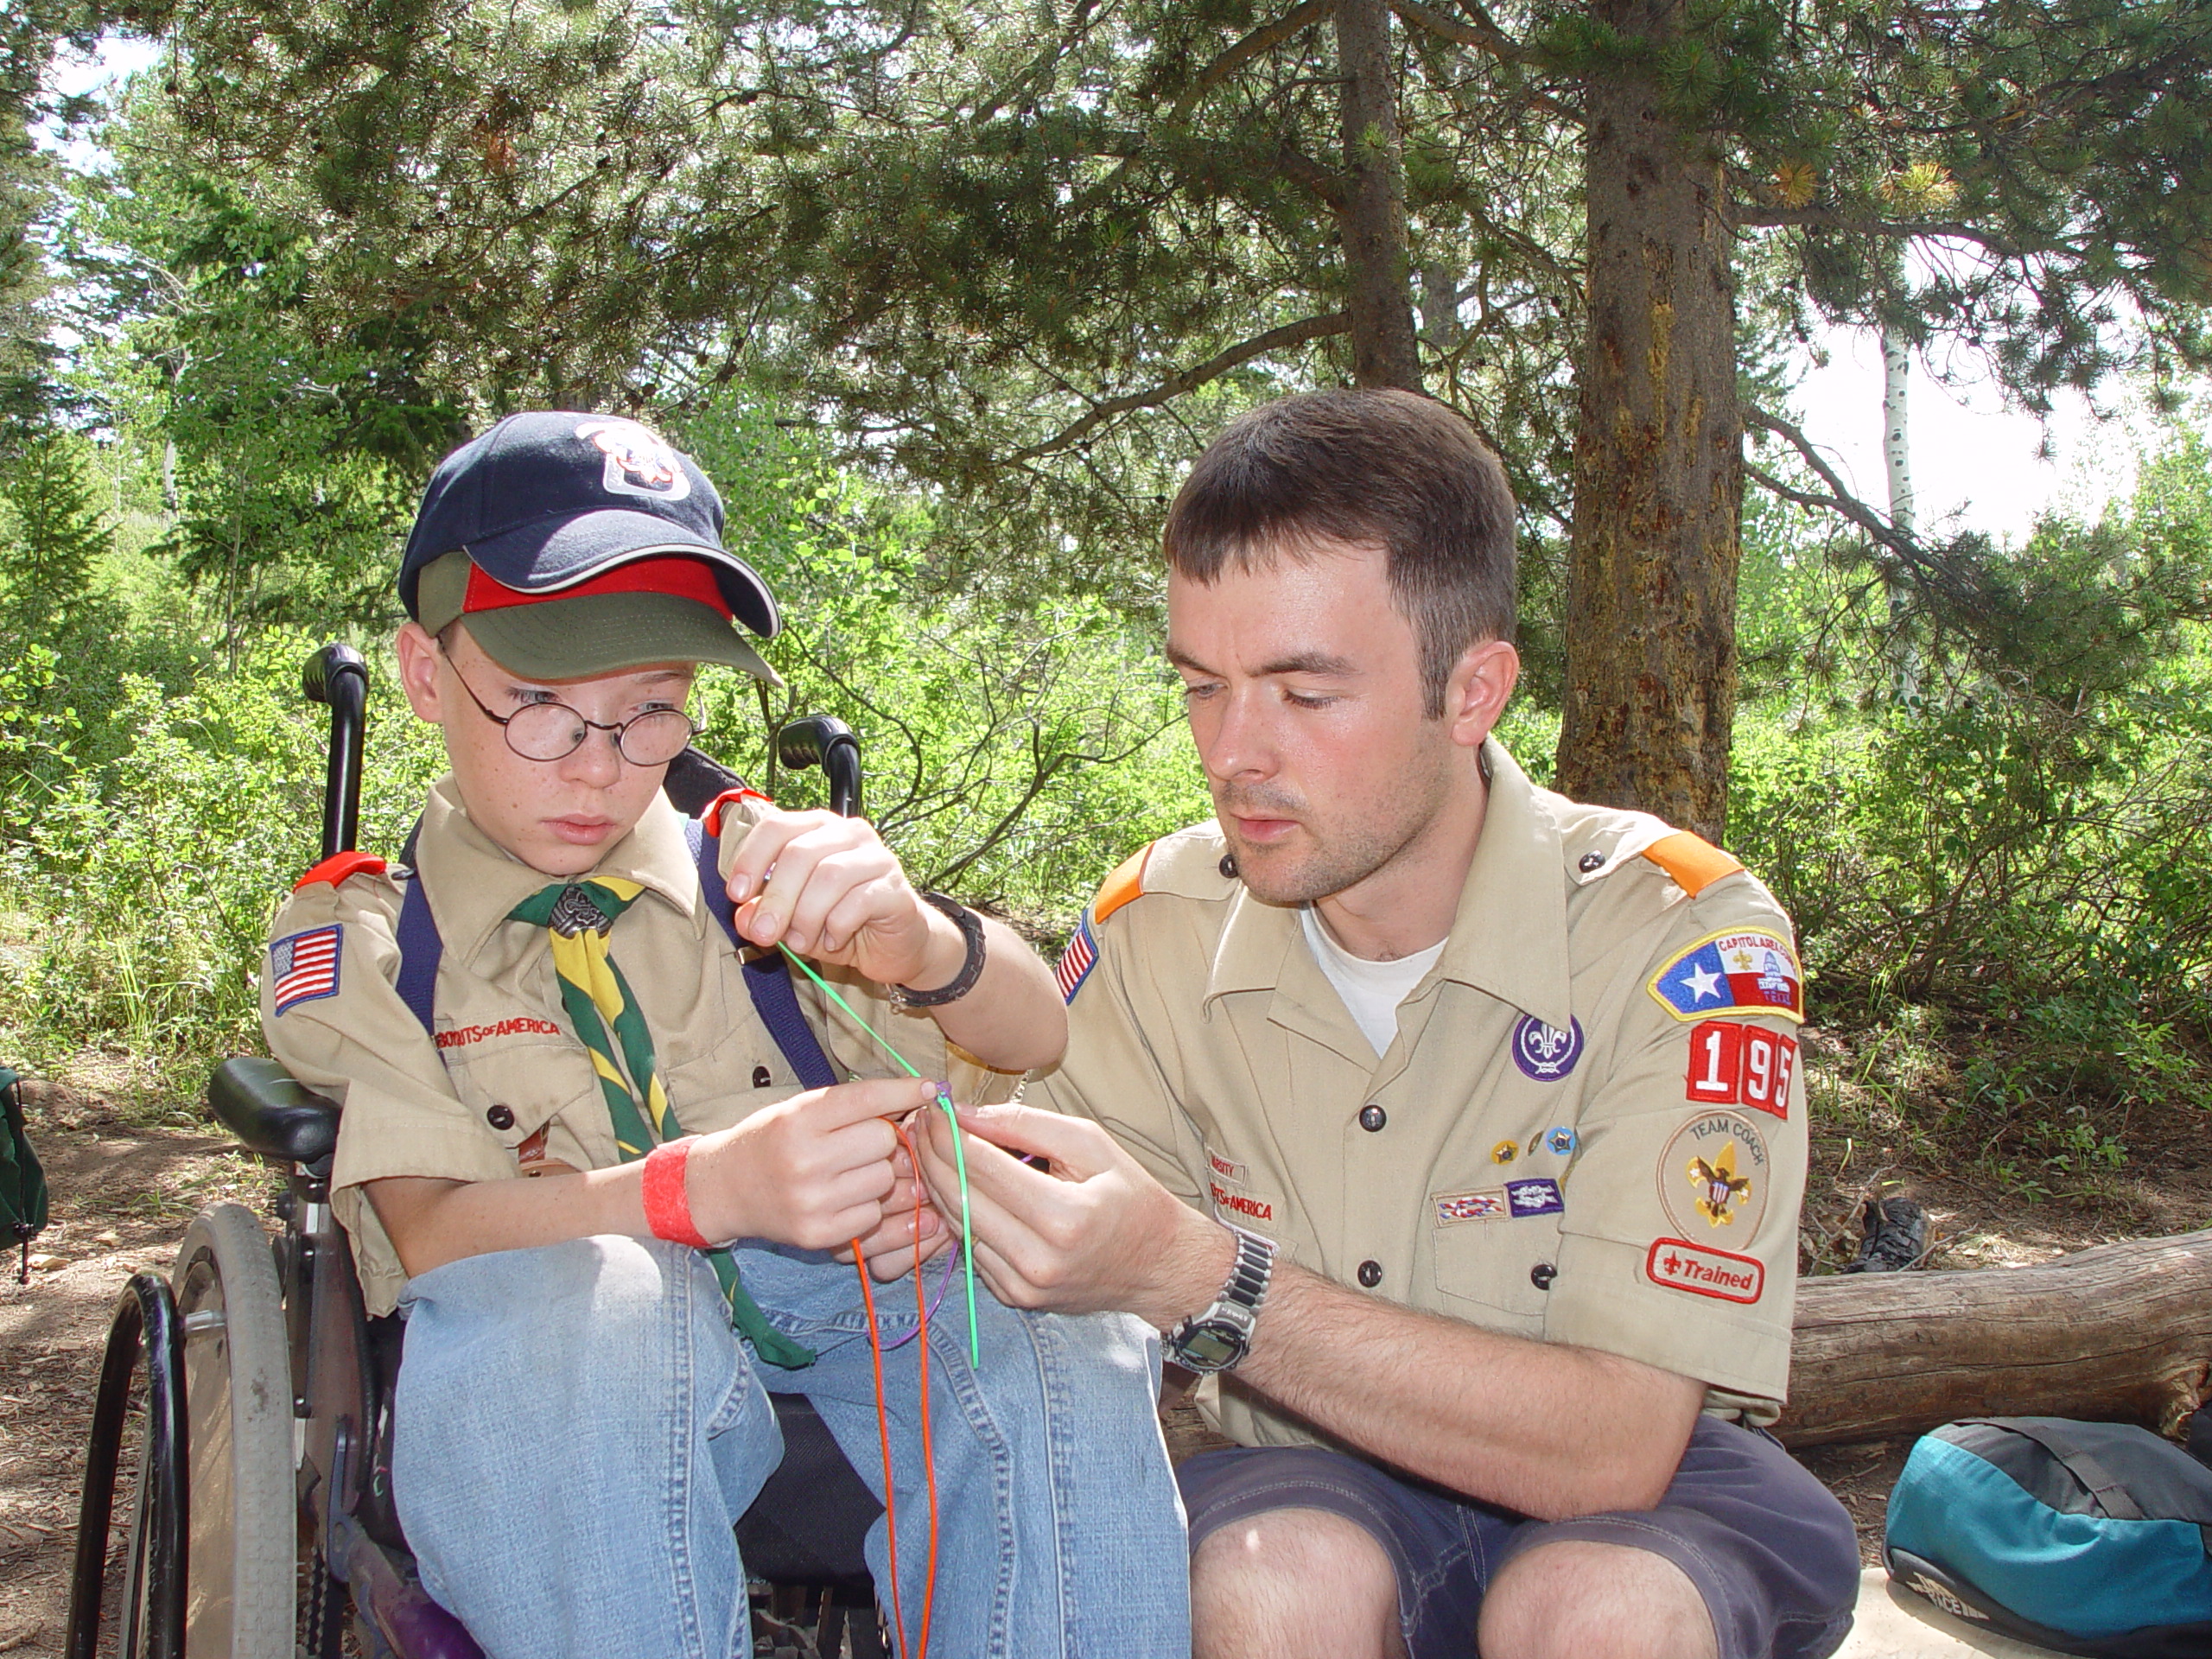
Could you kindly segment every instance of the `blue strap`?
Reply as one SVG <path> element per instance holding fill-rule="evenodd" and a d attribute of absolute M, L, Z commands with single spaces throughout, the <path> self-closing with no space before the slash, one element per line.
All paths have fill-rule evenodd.
<path fill-rule="evenodd" d="M 742 975 L 754 1009 L 801 1084 L 810 1089 L 830 1086 L 837 1082 L 837 1075 L 799 1006 L 791 977 L 780 952 L 770 950 L 743 966 Z M 735 930 L 733 906 L 719 869 L 719 837 L 707 835 L 700 819 L 688 819 L 684 826 L 708 906 L 742 957 L 749 944 Z"/>
<path fill-rule="evenodd" d="M 427 897 L 426 886 L 418 871 L 410 869 L 395 932 L 400 957 L 396 988 L 399 995 L 429 1034 L 435 1036 L 434 1014 L 435 983 L 442 952 L 442 940 Z"/>

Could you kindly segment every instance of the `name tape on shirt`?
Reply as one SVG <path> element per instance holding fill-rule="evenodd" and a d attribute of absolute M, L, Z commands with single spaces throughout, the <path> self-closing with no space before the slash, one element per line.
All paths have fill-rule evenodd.
<path fill-rule="evenodd" d="M 1675 1238 L 1656 1240 L 1648 1251 L 1645 1272 L 1651 1282 L 1669 1288 L 1745 1305 L 1758 1302 L 1764 1289 L 1764 1266 L 1757 1259 Z"/>
<path fill-rule="evenodd" d="M 1716 1015 L 1766 1014 L 1800 1022 L 1803 1020 L 1802 972 L 1788 943 L 1770 931 L 1733 929 L 1712 934 L 1685 949 L 1662 966 L 1648 982 L 1649 994 L 1676 1020 L 1691 1022 Z"/>
<path fill-rule="evenodd" d="M 513 1035 L 561 1036 L 561 1028 L 556 1024 L 534 1016 L 518 1016 L 503 1019 L 491 1024 L 459 1027 L 435 1033 L 435 1045 L 441 1049 L 471 1046 L 488 1039 Z"/>
<path fill-rule="evenodd" d="M 1095 937 L 1091 929 L 1090 912 L 1085 910 L 1063 952 L 1056 970 L 1056 980 L 1065 1003 L 1071 1004 L 1078 990 L 1096 964 L 1097 957 Z"/>
<path fill-rule="evenodd" d="M 1798 1043 L 1789 1036 L 1738 1022 L 1715 1020 L 1698 1023 L 1690 1034 L 1686 1096 L 1694 1104 L 1743 1105 L 1787 1121 L 1791 1084 L 1798 1056 Z"/>
<path fill-rule="evenodd" d="M 303 1002 L 336 995 L 339 988 L 343 924 L 332 924 L 277 939 L 269 945 L 274 1013 L 279 1016 Z"/>

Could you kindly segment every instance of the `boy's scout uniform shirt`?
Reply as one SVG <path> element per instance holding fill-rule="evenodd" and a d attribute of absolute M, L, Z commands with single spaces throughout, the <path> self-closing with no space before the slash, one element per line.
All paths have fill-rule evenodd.
<path fill-rule="evenodd" d="M 417 845 L 417 867 L 445 946 L 435 990 L 435 1042 L 395 991 L 402 873 L 370 872 L 297 888 L 274 925 L 272 954 L 320 930 L 340 930 L 330 989 L 276 1007 L 275 971 L 264 971 L 263 1023 L 275 1056 L 299 1079 L 344 1106 L 332 1178 L 334 1211 L 349 1231 L 370 1312 L 391 1312 L 407 1277 L 362 1188 L 364 1183 L 399 1175 L 485 1182 L 620 1163 L 601 1085 L 564 1012 L 545 927 L 507 919 L 512 907 L 556 880 L 508 855 L 467 819 L 448 777 L 430 791 Z M 645 889 L 612 927 L 609 952 L 628 981 L 654 1045 L 657 1070 L 677 1119 L 687 1133 L 716 1131 L 802 1090 L 799 1082 L 753 1009 L 732 943 L 706 906 L 680 815 L 658 796 L 642 819 L 590 874 L 629 878 Z M 1003 1099 L 1015 1080 L 951 1051 L 931 1019 L 894 1015 L 880 989 L 844 969 L 823 969 L 825 976 L 926 1076 L 950 1078 L 956 1098 Z M 895 1065 L 810 982 L 794 974 L 800 1005 L 840 1074 L 862 1078 L 896 1075 Z M 721 854 L 725 873 L 753 818 L 747 802 L 724 809 Z"/>
<path fill-rule="evenodd" d="M 1154 843 L 1108 879 L 1061 960 L 1072 1027 L 1065 1061 L 1031 1084 L 1032 1101 L 1094 1118 L 1185 1201 L 1276 1241 L 1287 1258 L 1381 1297 L 1513 1336 L 1607 1350 L 1707 1383 L 1707 1408 L 1770 1421 L 1785 1395 L 1807 1135 L 1796 1037 L 1802 1002 L 1788 922 L 1768 892 L 1730 857 L 1647 816 L 1579 804 L 1535 787 L 1493 742 L 1484 752 L 1492 779 L 1484 830 L 1441 957 L 1399 1007 L 1396 1039 L 1379 1059 L 1305 941 L 1297 910 L 1262 904 L 1236 880 L 1217 825 L 1196 826 Z M 1231 1438 L 1252 1445 L 1312 1443 L 1317 1431 L 1243 1390 L 1232 1373 L 1201 1404 Z"/>

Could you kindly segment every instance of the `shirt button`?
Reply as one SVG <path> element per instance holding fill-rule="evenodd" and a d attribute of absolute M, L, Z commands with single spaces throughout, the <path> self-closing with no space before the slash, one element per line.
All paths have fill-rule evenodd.
<path fill-rule="evenodd" d="M 1233 854 L 1224 854 L 1218 864 L 1219 873 L 1224 878 L 1232 880 L 1237 879 L 1238 868 Z"/>
<path fill-rule="evenodd" d="M 504 1104 L 494 1104 L 486 1110 L 486 1118 L 490 1126 L 496 1130 L 504 1131 L 512 1128 L 516 1121 L 512 1109 Z"/>
<path fill-rule="evenodd" d="M 1582 855 L 1579 861 L 1578 868 L 1581 873 L 1587 874 L 1593 872 L 1603 867 L 1606 861 L 1605 855 L 1593 851 Z"/>
<path fill-rule="evenodd" d="M 756 1089 L 763 1089 L 772 1085 L 772 1073 L 766 1065 L 756 1065 L 752 1075 L 752 1084 Z"/>
<path fill-rule="evenodd" d="M 1383 1271 L 1379 1262 L 1370 1259 L 1361 1262 L 1357 1270 L 1357 1278 L 1362 1287 L 1373 1289 L 1380 1283 L 1383 1275 Z"/>
<path fill-rule="evenodd" d="M 1530 1282 L 1541 1291 L 1548 1291 L 1555 1279 L 1557 1271 L 1555 1265 L 1546 1262 L 1539 1262 L 1530 1270 Z"/>
<path fill-rule="evenodd" d="M 1387 1113 L 1378 1103 L 1370 1103 L 1363 1108 L 1358 1116 L 1357 1121 L 1363 1128 L 1371 1133 L 1379 1131 L 1384 1128 L 1387 1122 Z"/>

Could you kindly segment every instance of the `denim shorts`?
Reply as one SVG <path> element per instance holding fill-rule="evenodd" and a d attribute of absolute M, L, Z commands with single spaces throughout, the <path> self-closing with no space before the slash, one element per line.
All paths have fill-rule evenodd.
<path fill-rule="evenodd" d="M 1198 1454 L 1179 1470 L 1193 1550 L 1212 1531 L 1273 1510 L 1319 1510 L 1351 1521 L 1373 1536 L 1395 1564 L 1402 1624 L 1410 1659 L 1473 1659 L 1478 1607 L 1490 1580 L 1520 1551 L 1551 1541 L 1586 1541 L 1651 1550 L 1682 1568 L 1700 1591 L 1713 1621 L 1721 1659 L 1825 1659 L 1849 1632 L 1860 1571 L 1854 1526 L 1842 1505 L 1769 1435 L 1713 1418 L 1700 1417 L 1671 1485 L 1654 1510 L 1603 1513 L 1545 1523 L 1389 1472 L 1353 1457 L 1317 1447 L 1228 1449 Z"/>

